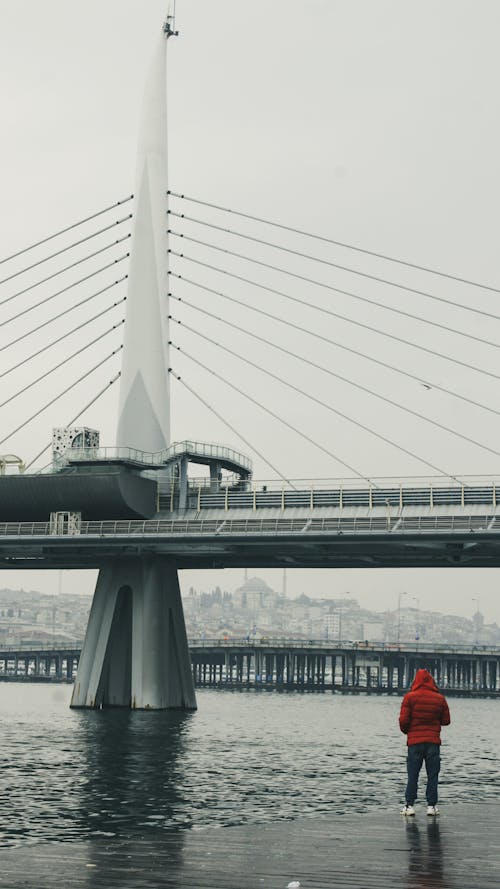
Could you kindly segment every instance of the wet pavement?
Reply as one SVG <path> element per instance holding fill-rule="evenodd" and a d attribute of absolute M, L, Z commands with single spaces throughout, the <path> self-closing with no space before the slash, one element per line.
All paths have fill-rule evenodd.
<path fill-rule="evenodd" d="M 407 889 L 488 889 L 500 886 L 500 805 L 489 803 L 448 806 L 437 819 L 428 818 L 424 804 L 420 805 L 414 818 L 404 819 L 397 811 L 384 808 L 364 814 L 322 816 L 258 825 L 180 830 L 152 836 L 143 834 L 122 839 L 99 837 L 83 842 L 54 843 L 46 842 L 0 850 L 0 886 L 13 889 L 70 889 L 75 886 L 90 889 L 218 889 L 283 889 L 297 881 L 302 889 L 389 889 L 396 887 Z"/>

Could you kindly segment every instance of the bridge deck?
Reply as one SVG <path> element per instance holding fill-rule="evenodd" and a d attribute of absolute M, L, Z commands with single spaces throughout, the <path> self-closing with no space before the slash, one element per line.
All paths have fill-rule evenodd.
<path fill-rule="evenodd" d="M 132 521 L 82 522 L 77 534 L 54 534 L 49 522 L 0 523 L 0 568 L 99 568 L 106 559 L 134 557 L 144 551 L 169 557 L 178 568 L 337 567 L 500 567 L 500 524 L 495 513 L 480 514 L 448 515 L 437 512 L 430 516 L 400 516 L 395 522 L 384 516 L 355 517 L 340 514 L 332 518 L 312 514 L 306 519 L 256 517 L 252 512 L 246 519 L 190 520 L 176 518 Z"/>
<path fill-rule="evenodd" d="M 70 889 L 75 886 L 90 889 L 195 889 L 284 889 L 291 881 L 299 881 L 302 889 L 391 889 L 397 887 L 439 889 L 497 889 L 500 879 L 500 808 L 499 804 L 449 806 L 437 820 L 428 819 L 422 805 L 414 819 L 406 820 L 395 811 L 338 816 L 332 801 L 332 814 L 327 817 L 267 825 L 180 832 L 110 841 L 103 838 L 79 844 L 47 844 L 0 851 L 1 884 L 14 889 Z"/>

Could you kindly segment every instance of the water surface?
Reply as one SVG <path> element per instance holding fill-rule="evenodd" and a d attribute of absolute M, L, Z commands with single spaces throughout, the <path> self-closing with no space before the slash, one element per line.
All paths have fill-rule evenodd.
<path fill-rule="evenodd" d="M 71 687 L 0 682 L 1 733 L 0 836 L 3 845 L 109 837 L 142 836 L 167 830 L 247 824 L 364 811 L 376 808 L 395 810 L 402 799 L 405 780 L 405 740 L 397 726 L 400 698 L 392 697 L 199 690 L 197 713 L 69 710 Z M 500 701 L 451 699 L 452 725 L 443 730 L 441 807 L 453 802 L 496 800 L 499 794 L 498 741 L 500 734 Z"/>

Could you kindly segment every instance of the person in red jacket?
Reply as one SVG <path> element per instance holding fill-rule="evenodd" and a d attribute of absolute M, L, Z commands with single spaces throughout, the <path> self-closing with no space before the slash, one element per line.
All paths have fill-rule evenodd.
<path fill-rule="evenodd" d="M 400 711 L 399 722 L 401 731 L 407 735 L 408 754 L 407 759 L 407 769 L 408 779 L 405 796 L 406 803 L 401 813 L 410 816 L 415 814 L 414 803 L 416 799 L 419 774 L 423 763 L 425 762 L 427 777 L 426 797 L 428 805 L 427 814 L 432 817 L 440 813 L 437 806 L 438 796 L 438 778 L 440 767 L 441 726 L 450 724 L 450 712 L 445 698 L 440 692 L 431 674 L 425 669 L 418 669 L 410 691 L 404 696 Z"/>

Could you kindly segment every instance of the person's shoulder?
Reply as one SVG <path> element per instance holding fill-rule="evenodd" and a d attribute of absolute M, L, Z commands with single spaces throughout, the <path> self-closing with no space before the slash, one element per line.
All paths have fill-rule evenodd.
<path fill-rule="evenodd" d="M 438 701 L 440 706 L 447 706 L 447 702 L 445 697 L 443 693 L 438 690 L 437 692 L 434 692 L 434 696 L 436 700 L 437 701 Z"/>

